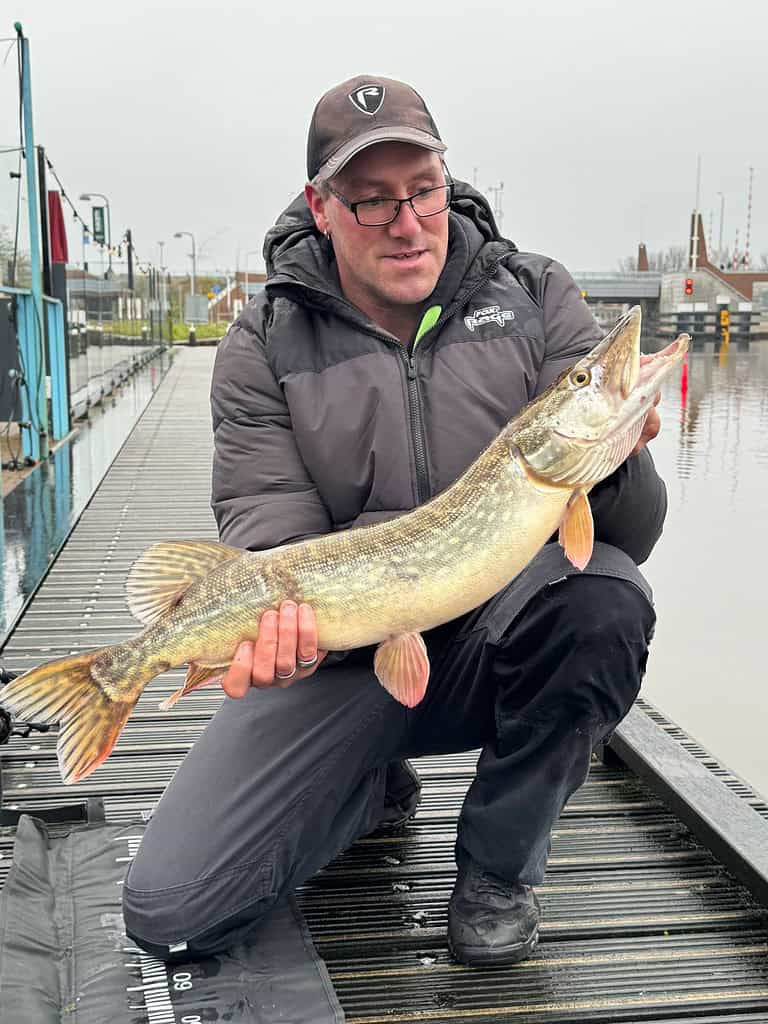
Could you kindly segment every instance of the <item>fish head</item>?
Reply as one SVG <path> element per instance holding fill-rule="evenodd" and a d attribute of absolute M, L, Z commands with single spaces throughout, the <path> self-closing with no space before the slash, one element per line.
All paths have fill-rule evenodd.
<path fill-rule="evenodd" d="M 563 374 L 509 426 L 515 428 L 508 436 L 533 476 L 545 482 L 561 486 L 589 488 L 613 472 L 635 447 L 662 380 L 683 358 L 691 338 L 684 334 L 658 353 L 642 357 L 640 352 L 641 310 L 636 306 L 627 313 L 601 342 Z"/>

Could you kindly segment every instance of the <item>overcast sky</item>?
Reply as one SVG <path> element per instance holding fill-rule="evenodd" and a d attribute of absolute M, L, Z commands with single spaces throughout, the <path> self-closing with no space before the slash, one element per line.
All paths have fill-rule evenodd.
<path fill-rule="evenodd" d="M 612 269 L 644 239 L 651 251 L 684 242 L 696 194 L 697 155 L 702 157 L 701 207 L 707 228 L 713 211 L 715 241 L 720 228 L 720 192 L 725 193 L 725 240 L 744 239 L 749 165 L 755 168 L 751 249 L 756 256 L 768 250 L 768 4 L 767 0 L 602 2 L 587 0 L 437 2 L 336 0 L 207 3 L 134 0 L 124 3 L 84 0 L 10 0 L 4 5 L 0 37 L 11 36 L 17 18 L 30 38 L 36 141 L 45 146 L 68 192 L 102 191 L 112 204 L 113 235 L 130 225 L 141 258 L 158 261 L 157 240 L 166 240 L 165 261 L 174 270 L 188 269 L 188 240 L 173 240 L 174 230 L 195 232 L 201 273 L 239 266 L 261 269 L 264 232 L 304 184 L 306 132 L 315 101 L 328 87 L 355 74 L 379 74 L 408 81 L 424 95 L 448 148 L 447 163 L 455 177 L 477 182 L 481 190 L 504 181 L 503 232 L 522 248 L 555 256 L 573 270 Z M 16 144 L 14 54 L 0 70 L 0 146 Z M 1 166 L 0 224 L 10 222 L 6 158 Z M 79 231 L 70 230 L 71 258 L 80 259 Z"/>

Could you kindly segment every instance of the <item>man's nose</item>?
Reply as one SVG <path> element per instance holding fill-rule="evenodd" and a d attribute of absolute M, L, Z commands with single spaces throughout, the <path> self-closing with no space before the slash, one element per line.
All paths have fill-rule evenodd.
<path fill-rule="evenodd" d="M 411 235 L 419 231 L 421 227 L 419 219 L 413 210 L 409 202 L 402 202 L 396 218 L 389 225 L 390 232 L 396 236 Z"/>

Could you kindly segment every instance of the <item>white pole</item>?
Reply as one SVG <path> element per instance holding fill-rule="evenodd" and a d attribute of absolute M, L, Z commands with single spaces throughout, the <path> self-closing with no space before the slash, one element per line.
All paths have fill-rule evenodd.
<path fill-rule="evenodd" d="M 745 245 L 745 269 L 749 269 L 751 265 L 751 256 L 750 252 L 751 236 L 752 204 L 752 197 L 754 169 L 751 165 L 749 168 L 749 180 L 747 204 L 747 215 Z"/>
<path fill-rule="evenodd" d="M 693 231 L 692 240 L 691 268 L 694 273 L 697 269 L 698 247 L 698 243 L 699 237 L 698 232 L 699 212 L 700 194 L 701 172 L 701 155 L 699 155 L 697 161 L 696 204 L 695 202 Z"/>
<path fill-rule="evenodd" d="M 721 192 L 717 193 L 721 198 L 719 236 L 717 261 L 719 265 L 723 264 L 723 237 L 724 215 L 725 198 L 724 193 Z"/>

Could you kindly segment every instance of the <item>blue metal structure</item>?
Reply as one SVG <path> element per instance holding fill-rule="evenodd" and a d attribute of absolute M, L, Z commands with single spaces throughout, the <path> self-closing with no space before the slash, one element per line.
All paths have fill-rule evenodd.
<path fill-rule="evenodd" d="M 3 292 L 13 295 L 16 308 L 16 327 L 21 370 L 25 385 L 20 389 L 22 418 L 21 435 L 23 455 L 28 459 L 39 461 L 43 447 L 42 439 L 47 432 L 47 412 L 44 343 L 41 320 L 37 317 L 32 291 L 3 286 Z"/>
<path fill-rule="evenodd" d="M 60 300 L 42 296 L 45 313 L 45 322 L 38 318 L 34 291 L 1 286 L 2 293 L 13 296 L 16 308 L 17 335 L 21 367 L 25 382 L 20 392 L 22 404 L 22 422 L 28 426 L 21 426 L 22 451 L 25 457 L 37 462 L 47 453 L 48 426 L 46 366 L 50 364 L 52 413 L 53 421 L 51 435 L 54 440 L 61 440 L 70 430 L 70 399 L 68 394 L 63 310 Z"/>
<path fill-rule="evenodd" d="M 52 422 L 52 435 L 54 440 L 61 440 L 70 430 L 70 398 L 68 390 L 67 358 L 63 307 L 60 300 L 45 296 L 44 301 L 51 382 Z"/>
<path fill-rule="evenodd" d="M 43 341 L 43 304 L 39 241 L 40 237 L 40 224 L 32 110 L 31 81 L 31 70 L 28 39 L 22 33 L 21 24 L 16 24 L 21 50 L 21 94 L 23 117 L 23 132 L 27 190 L 27 202 L 30 237 L 31 307 L 25 302 L 19 302 L 19 335 L 25 334 L 29 342 L 24 356 L 27 381 L 31 388 L 34 382 L 35 392 L 30 400 L 34 408 L 33 426 L 28 432 L 32 457 L 36 460 L 47 453 L 48 420 L 45 387 L 46 371 L 45 348 Z M 20 330 L 23 316 L 24 331 Z"/>

